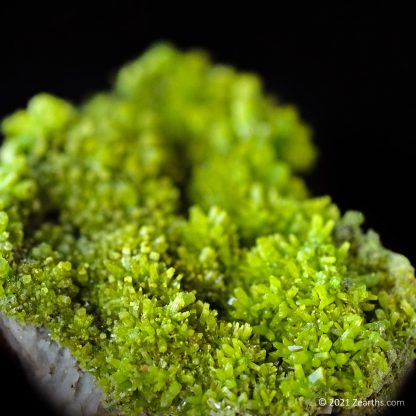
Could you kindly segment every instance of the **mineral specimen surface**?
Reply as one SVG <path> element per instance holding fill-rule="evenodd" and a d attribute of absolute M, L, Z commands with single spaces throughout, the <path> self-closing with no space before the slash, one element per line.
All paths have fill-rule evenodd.
<path fill-rule="evenodd" d="M 328 197 L 311 197 L 299 174 L 310 169 L 316 156 L 308 127 L 302 123 L 295 108 L 282 105 L 264 93 L 258 77 L 221 65 L 213 65 L 204 53 L 197 51 L 183 53 L 166 44 L 160 44 L 120 70 L 112 91 L 98 94 L 79 106 L 43 93 L 32 98 L 27 107 L 6 118 L 1 126 L 5 138 L 0 155 L 0 312 L 12 320 L 47 329 L 54 341 L 67 348 L 85 373 L 103 391 L 102 406 L 125 415 L 261 415 L 315 414 L 319 411 L 318 398 L 366 398 L 393 394 L 391 389 L 415 356 L 416 289 L 413 269 L 404 257 L 384 249 L 376 233 L 361 231 L 362 214 L 351 212 L 342 215 Z"/>

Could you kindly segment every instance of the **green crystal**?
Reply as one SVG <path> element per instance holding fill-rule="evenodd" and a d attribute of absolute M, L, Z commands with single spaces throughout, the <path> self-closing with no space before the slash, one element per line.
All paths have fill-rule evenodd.
<path fill-rule="evenodd" d="M 310 168 L 316 156 L 308 127 L 300 120 L 296 109 L 264 94 L 260 80 L 255 75 L 236 72 L 231 66 L 213 65 L 202 51 L 183 53 L 163 43 L 121 69 L 111 92 L 97 94 L 79 107 L 44 93 L 31 98 L 27 110 L 21 110 L 3 120 L 2 129 L 5 139 L 0 155 L 0 312 L 22 322 L 48 327 L 54 340 L 69 348 L 82 367 L 89 370 L 104 393 L 104 405 L 125 414 L 231 415 L 314 414 L 320 397 L 366 399 L 393 382 L 414 357 L 416 308 L 414 271 L 406 259 L 383 248 L 376 233 L 361 231 L 362 215 L 354 212 L 342 215 L 328 197 L 310 197 L 300 174 Z"/>

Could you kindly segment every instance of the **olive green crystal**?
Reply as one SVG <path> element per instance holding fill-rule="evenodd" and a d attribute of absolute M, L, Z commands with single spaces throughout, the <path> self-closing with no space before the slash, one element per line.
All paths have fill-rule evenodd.
<path fill-rule="evenodd" d="M 362 215 L 352 212 L 342 215 L 328 197 L 311 198 L 299 174 L 309 169 L 315 158 L 309 128 L 300 121 L 297 111 L 265 95 L 258 77 L 221 65 L 213 65 L 202 51 L 183 53 L 166 44 L 160 44 L 120 70 L 112 92 L 100 93 L 78 107 L 51 95 L 41 94 L 31 99 L 26 110 L 20 110 L 3 120 L 0 173 L 0 312 L 19 321 L 49 328 L 52 338 L 69 349 L 83 368 L 89 372 L 104 392 L 104 405 L 125 415 L 233 415 L 316 414 L 319 398 L 367 398 L 376 396 L 393 383 L 415 356 L 416 289 L 413 269 L 405 258 L 384 249 L 375 233 L 361 231 Z"/>

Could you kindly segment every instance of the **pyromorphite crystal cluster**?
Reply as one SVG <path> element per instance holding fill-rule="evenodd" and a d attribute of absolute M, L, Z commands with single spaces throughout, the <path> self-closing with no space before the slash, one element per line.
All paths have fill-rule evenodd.
<path fill-rule="evenodd" d="M 309 168 L 315 157 L 308 128 L 299 120 L 296 110 L 264 95 L 259 78 L 221 65 L 213 65 L 202 52 L 181 53 L 168 45 L 159 45 L 119 71 L 112 92 L 98 94 L 79 107 L 44 93 L 33 98 L 27 107 L 5 119 L 2 125 L 5 141 L 1 149 L 0 188 L 0 311 L 22 322 L 47 327 L 53 339 L 67 347 L 103 390 L 105 406 L 126 415 L 233 415 L 313 414 L 318 410 L 317 398 L 368 398 L 382 394 L 414 357 L 416 292 L 413 270 L 406 259 L 383 248 L 374 232 L 363 233 L 360 213 L 341 215 L 329 198 L 310 198 L 303 182 L 296 174 Z"/>

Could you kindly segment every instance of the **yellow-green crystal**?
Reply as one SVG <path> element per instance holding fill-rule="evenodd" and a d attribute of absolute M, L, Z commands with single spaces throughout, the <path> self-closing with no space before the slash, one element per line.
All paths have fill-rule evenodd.
<path fill-rule="evenodd" d="M 213 65 L 202 51 L 183 53 L 162 43 L 119 71 L 112 92 L 98 94 L 79 107 L 47 94 L 36 95 L 26 108 L 3 120 L 2 128 L 5 140 L 1 150 L 0 179 L 0 311 L 20 321 L 47 327 L 55 340 L 68 348 L 104 391 L 104 405 L 125 414 L 214 415 L 257 414 L 261 415 L 314 413 L 318 397 L 363 399 L 378 393 L 393 372 L 411 362 L 415 345 L 416 294 L 413 271 L 407 260 L 384 249 L 375 233 L 361 231 L 362 215 L 349 212 L 343 217 L 328 197 L 310 198 L 303 181 L 297 174 L 310 168 L 315 156 L 308 127 L 301 122 L 294 107 L 283 106 L 263 92 L 260 80 L 255 75 L 240 73 L 227 66 Z"/>

